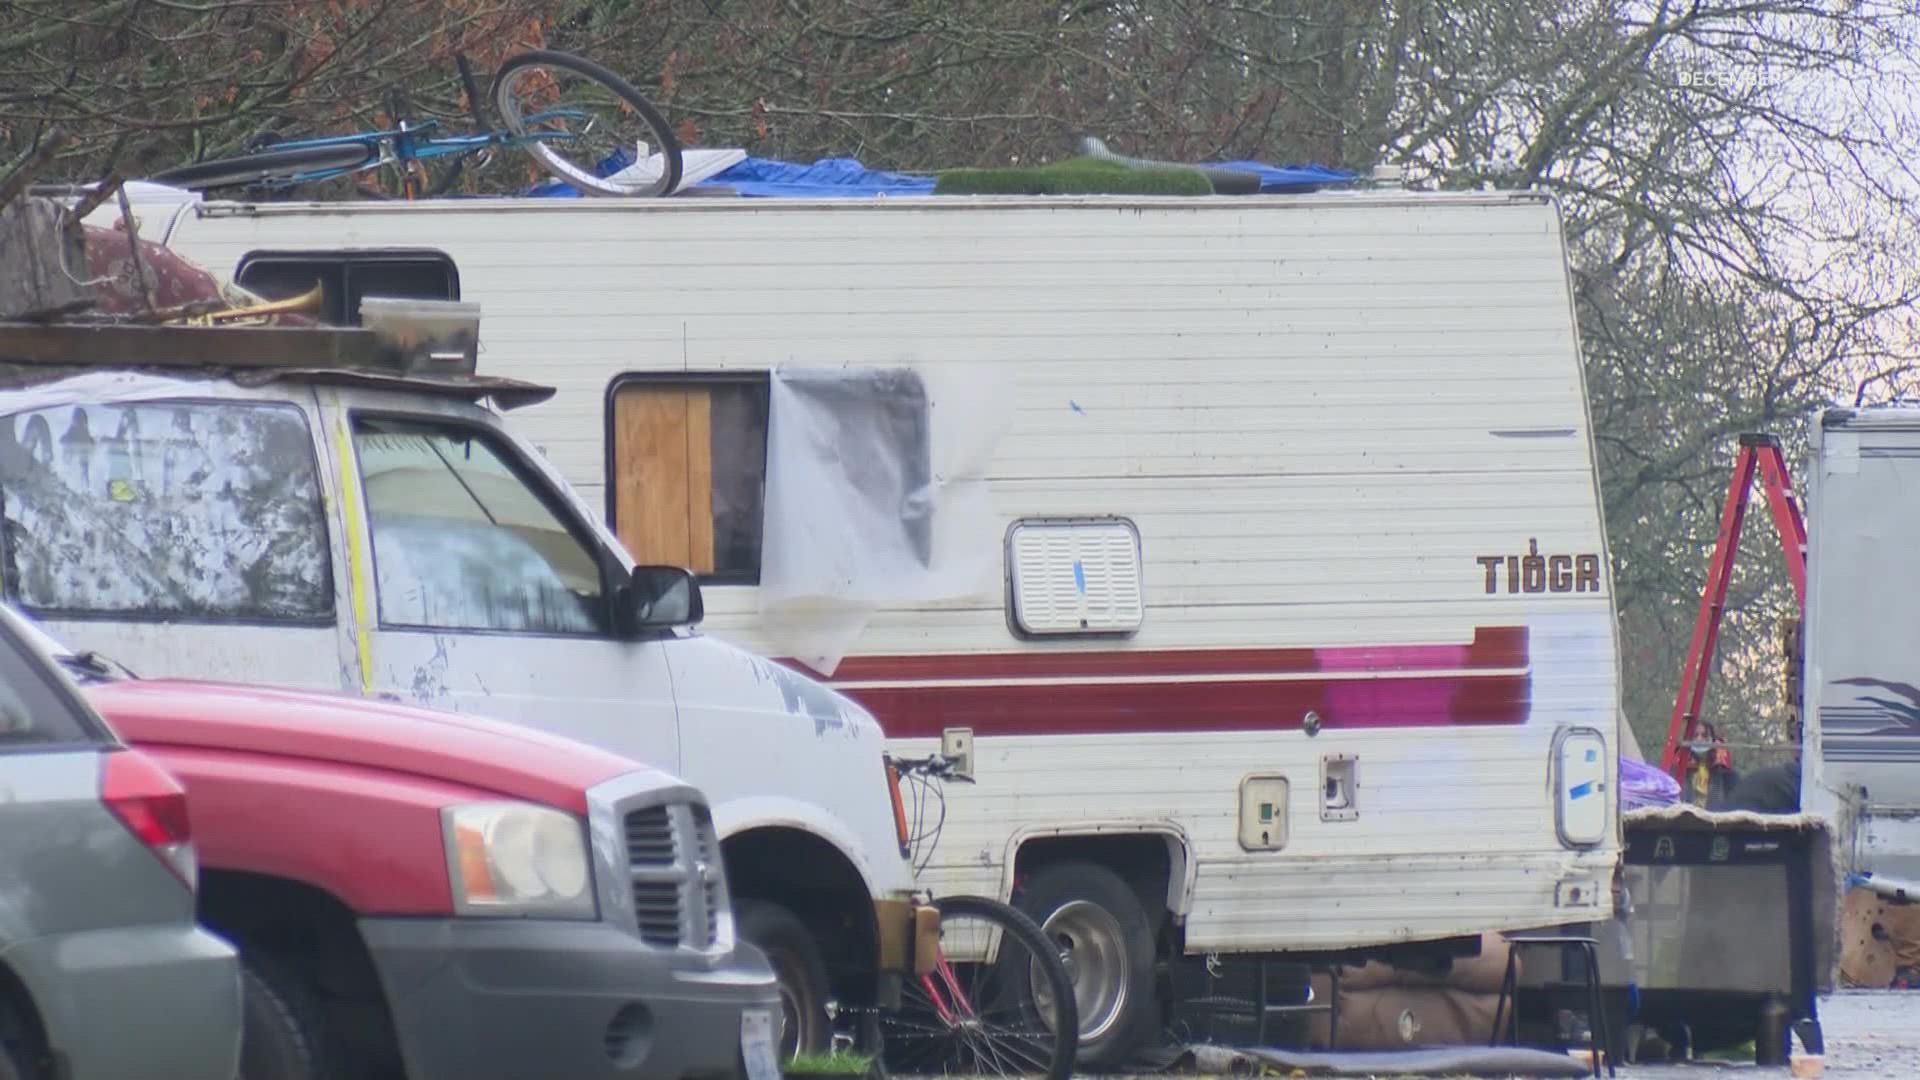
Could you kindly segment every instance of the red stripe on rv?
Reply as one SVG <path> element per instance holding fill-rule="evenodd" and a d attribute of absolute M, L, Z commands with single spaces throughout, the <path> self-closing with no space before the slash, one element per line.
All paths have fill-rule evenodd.
<path fill-rule="evenodd" d="M 1380 646 L 1270 650 L 1124 650 L 854 657 L 843 662 L 829 683 L 962 682 L 944 686 L 865 686 L 845 691 L 873 712 L 891 737 L 937 736 L 945 727 L 968 726 L 978 735 L 1118 734 L 1298 730 L 1308 710 L 1318 713 L 1325 728 L 1412 728 L 1522 724 L 1530 710 L 1529 652 L 1526 628 L 1479 628 L 1471 644 L 1460 646 Z M 1101 680 L 1127 676 L 1156 676 L 1169 682 L 1115 683 Z M 1022 679 L 1065 680 L 1036 685 L 1004 681 Z"/>

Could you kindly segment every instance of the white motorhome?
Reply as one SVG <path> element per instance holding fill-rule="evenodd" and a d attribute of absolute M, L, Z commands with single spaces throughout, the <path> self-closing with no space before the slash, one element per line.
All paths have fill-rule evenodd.
<path fill-rule="evenodd" d="M 361 294 L 398 293 L 477 300 L 487 310 L 486 369 L 557 385 L 559 394 L 509 421 L 604 512 L 633 558 L 699 571 L 712 631 L 822 677 L 872 710 L 901 754 L 945 748 L 976 781 L 947 787 L 943 837 L 919 880 L 936 891 L 1010 896 L 1064 943 L 1076 975 L 1085 1064 L 1113 1063 L 1157 1025 L 1157 964 L 1184 957 L 1378 947 L 1610 918 L 1617 853 L 1618 664 L 1607 552 L 1560 216 L 1539 194 L 1358 192 L 1298 196 L 454 201 L 422 204 L 191 204 L 150 211 L 143 233 L 269 296 L 327 283 L 333 316 L 349 320 Z"/>
<path fill-rule="evenodd" d="M 1920 899 L 1920 647 L 1912 599 L 1895 586 L 1909 572 L 1913 538 L 1920 534 L 1920 404 L 1824 409 L 1809 424 L 1812 464 L 1807 477 L 1807 608 L 1802 635 L 1805 650 L 1801 806 L 1837 825 L 1844 871 L 1869 876 L 1868 883 L 1885 894 Z"/>

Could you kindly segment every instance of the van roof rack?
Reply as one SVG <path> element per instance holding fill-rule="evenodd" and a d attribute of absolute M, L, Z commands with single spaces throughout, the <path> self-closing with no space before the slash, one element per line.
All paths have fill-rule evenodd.
<path fill-rule="evenodd" d="M 281 378 L 409 389 L 473 399 L 490 398 L 502 409 L 518 408 L 552 398 L 555 389 L 533 383 L 476 374 L 470 354 L 435 352 L 428 346 L 366 328 L 320 327 L 149 325 L 116 322 L 0 322 L 0 364 L 78 370 L 119 369 L 156 370 L 171 374 L 199 374 L 255 382 Z"/>
<path fill-rule="evenodd" d="M 8 362 L 83 367 L 208 367 L 260 369 L 355 368 L 403 372 L 397 357 L 383 357 L 372 332 L 361 328 L 250 327 L 189 326 L 67 321 L 54 323 L 0 322 L 0 359 Z"/>

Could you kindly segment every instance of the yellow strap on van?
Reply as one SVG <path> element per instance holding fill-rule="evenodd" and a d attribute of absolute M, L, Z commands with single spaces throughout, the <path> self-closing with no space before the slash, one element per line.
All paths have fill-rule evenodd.
<path fill-rule="evenodd" d="M 336 423 L 336 455 L 338 471 L 338 486 L 346 538 L 349 588 L 362 691 L 370 696 L 373 691 L 372 659 L 367 598 L 368 594 L 360 518 L 360 499 L 347 419 L 342 411 Z"/>

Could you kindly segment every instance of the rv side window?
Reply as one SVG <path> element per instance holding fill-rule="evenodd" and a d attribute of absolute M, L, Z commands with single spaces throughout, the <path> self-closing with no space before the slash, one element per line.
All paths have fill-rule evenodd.
<path fill-rule="evenodd" d="M 636 563 L 684 566 L 712 583 L 759 584 L 766 544 L 782 542 L 780 529 L 819 541 L 814 514 L 866 514 L 876 529 L 897 522 L 899 541 L 921 567 L 932 560 L 932 523 L 925 501 L 930 480 L 929 405 L 920 377 L 906 368 L 811 369 L 780 375 L 776 394 L 767 375 L 656 376 L 632 375 L 616 379 L 609 394 L 607 496 L 609 521 Z M 770 417 L 774 408 L 789 409 L 778 424 L 789 451 L 774 474 L 774 484 L 786 484 L 772 538 L 764 535 L 768 498 Z"/>
<path fill-rule="evenodd" d="M 352 428 L 372 542 L 378 615 L 383 626 L 553 634 L 599 634 L 607 627 L 602 571 L 594 550 L 581 541 L 491 439 L 472 427 L 408 419 L 356 415 Z"/>
<path fill-rule="evenodd" d="M 764 376 L 664 381 L 645 378 L 618 381 L 610 396 L 608 516 L 623 545 L 638 563 L 682 566 L 713 582 L 756 584 L 760 572 L 769 390 Z"/>
<path fill-rule="evenodd" d="M 359 325 L 360 300 L 370 296 L 433 300 L 460 300 L 459 274 L 451 258 L 438 251 L 398 251 L 312 252 L 253 252 L 243 257 L 234 274 L 235 284 L 271 301 L 303 295 L 319 283 L 325 291 L 321 317 L 331 325 Z"/>
<path fill-rule="evenodd" d="M 779 425 L 792 451 L 780 460 L 788 483 L 776 526 L 803 537 L 815 533 L 809 514 L 849 512 L 871 516 L 879 529 L 897 520 L 906 550 L 924 567 L 932 558 L 932 523 L 924 502 L 930 478 L 928 398 L 918 375 L 905 368 L 812 369 L 781 375 L 776 395 L 766 374 L 628 375 L 616 379 L 608 396 L 608 520 L 637 563 L 685 566 L 711 583 L 759 584 L 766 544 L 782 538 L 763 536 L 768 502 L 770 401 L 792 411 Z"/>
<path fill-rule="evenodd" d="M 262 623 L 329 621 L 334 592 L 315 450 L 305 416 L 294 405 L 199 401 L 144 401 L 140 403 L 54 406 L 0 417 L 0 498 L 4 504 L 4 576 L 7 594 L 30 612 L 52 615 L 109 615 L 123 618 Z"/>

